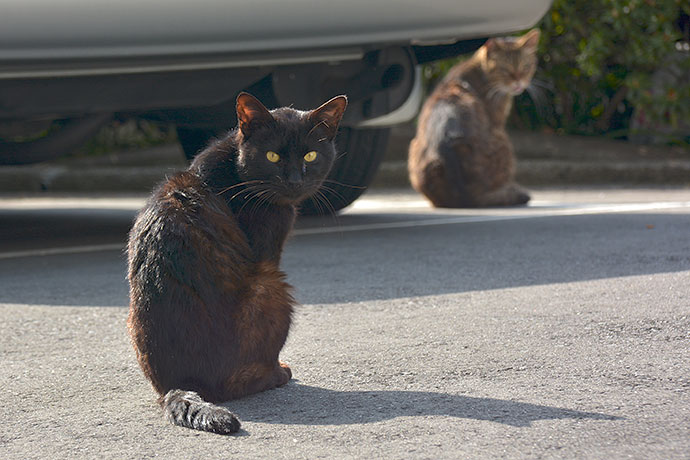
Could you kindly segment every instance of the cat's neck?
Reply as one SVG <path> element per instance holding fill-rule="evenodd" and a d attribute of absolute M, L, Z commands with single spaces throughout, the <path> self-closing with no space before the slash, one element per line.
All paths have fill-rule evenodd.
<path fill-rule="evenodd" d="M 481 99 L 487 109 L 487 113 L 493 125 L 501 127 L 505 127 L 506 121 L 512 107 L 513 100 L 513 96 L 507 93 L 493 89 L 488 75 L 486 49 L 482 47 L 469 59 L 459 66 L 458 71 L 450 76 L 452 81 L 461 86 L 466 90 L 471 92 Z"/>
<path fill-rule="evenodd" d="M 256 261 L 269 261 L 279 264 L 284 243 L 293 226 L 296 213 L 295 205 L 287 204 L 279 204 L 263 200 L 256 200 L 256 194 L 252 193 L 252 181 L 244 181 L 238 171 L 237 160 L 237 145 L 234 134 L 230 134 L 226 139 L 219 141 L 205 150 L 196 157 L 189 169 L 193 174 L 197 175 L 208 190 L 225 201 L 248 240 Z"/>
<path fill-rule="evenodd" d="M 196 156 L 189 167 L 189 171 L 198 176 L 206 186 L 216 192 L 221 190 L 224 184 L 230 182 L 234 183 L 238 182 L 237 170 L 234 159 L 236 156 L 237 149 L 232 133 L 225 138 L 210 145 Z"/>

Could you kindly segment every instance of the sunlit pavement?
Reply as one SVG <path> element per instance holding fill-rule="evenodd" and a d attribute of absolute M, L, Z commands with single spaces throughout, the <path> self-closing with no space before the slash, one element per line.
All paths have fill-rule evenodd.
<path fill-rule="evenodd" d="M 139 371 L 126 332 L 127 290 L 123 249 L 127 230 L 144 197 L 1 197 L 0 214 L 0 401 L 7 409 L 0 437 L 3 458 L 513 458 L 686 458 L 690 448 L 690 191 L 686 189 L 577 190 L 537 190 L 528 208 L 435 210 L 417 195 L 406 191 L 371 192 L 341 215 L 302 218 L 284 252 L 283 267 L 300 303 L 282 359 L 291 363 L 295 379 L 285 387 L 228 404 L 243 421 L 243 431 L 232 439 L 171 427 L 161 416 L 152 390 Z"/>

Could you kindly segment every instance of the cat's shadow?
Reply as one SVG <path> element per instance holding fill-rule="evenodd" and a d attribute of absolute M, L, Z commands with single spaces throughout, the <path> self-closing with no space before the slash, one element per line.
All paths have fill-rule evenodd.
<path fill-rule="evenodd" d="M 621 420 L 621 417 L 593 412 L 586 412 L 563 408 L 506 400 L 421 391 L 337 391 L 293 382 L 284 387 L 225 404 L 243 420 L 263 423 L 313 425 L 340 425 L 372 423 L 404 416 L 427 416 L 434 415 L 495 422 L 516 427 L 529 427 L 534 421 L 559 419 Z"/>

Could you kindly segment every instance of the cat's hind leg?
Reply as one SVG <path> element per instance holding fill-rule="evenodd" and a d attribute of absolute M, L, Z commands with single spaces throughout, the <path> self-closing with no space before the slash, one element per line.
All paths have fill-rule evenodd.
<path fill-rule="evenodd" d="M 251 364 L 243 367 L 234 372 L 232 376 L 226 381 L 226 399 L 234 399 L 272 389 L 287 384 L 293 375 L 288 365 L 277 360 L 274 365 L 269 365 L 261 363 Z"/>
<path fill-rule="evenodd" d="M 198 392 L 175 389 L 164 394 L 159 400 L 166 416 L 171 423 L 178 426 L 225 435 L 237 432 L 240 427 L 240 421 L 228 408 L 206 401 Z M 277 360 L 274 365 L 254 364 L 242 367 L 226 382 L 226 389 L 220 400 L 231 400 L 284 385 L 291 379 L 292 373 L 288 365 Z"/>
<path fill-rule="evenodd" d="M 525 205 L 531 198 L 528 192 L 523 188 L 514 182 L 510 182 L 496 190 L 477 196 L 473 204 L 477 207 L 487 207 L 514 206 Z"/>
<path fill-rule="evenodd" d="M 437 160 L 425 165 L 418 177 L 413 184 L 414 188 L 428 199 L 434 207 L 445 208 L 454 208 L 463 207 L 467 204 L 466 195 L 461 179 L 454 182 L 448 181 L 447 167 L 442 161 Z"/>
<path fill-rule="evenodd" d="M 289 381 L 292 377 L 292 372 L 288 364 L 278 360 L 278 364 L 281 369 L 282 367 L 283 373 L 287 376 L 287 380 L 282 384 L 281 384 L 277 386 L 281 386 Z"/>

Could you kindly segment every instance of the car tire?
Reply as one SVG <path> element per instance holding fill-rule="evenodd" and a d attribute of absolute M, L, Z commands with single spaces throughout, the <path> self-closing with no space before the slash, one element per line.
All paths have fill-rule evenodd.
<path fill-rule="evenodd" d="M 338 156 L 331 171 L 317 195 L 306 200 L 300 205 L 300 215 L 321 215 L 334 213 L 353 203 L 366 189 L 371 183 L 379 167 L 385 152 L 390 132 L 390 128 L 365 129 L 346 127 L 341 127 L 336 138 L 336 148 Z"/>

